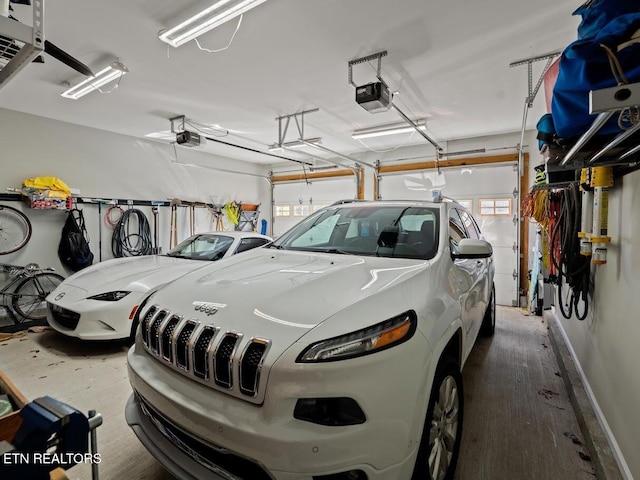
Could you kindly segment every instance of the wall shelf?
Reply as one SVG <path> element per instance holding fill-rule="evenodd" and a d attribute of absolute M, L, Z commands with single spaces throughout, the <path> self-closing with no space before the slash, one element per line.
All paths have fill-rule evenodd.
<path fill-rule="evenodd" d="M 640 83 L 636 83 L 598 90 L 590 91 L 589 98 L 590 114 L 598 114 L 590 128 L 580 138 L 569 140 L 561 140 L 542 149 L 542 153 L 547 163 L 547 172 L 555 172 L 578 169 L 596 166 L 613 166 L 614 176 L 621 176 L 636 170 L 640 169 L 640 122 L 616 134 L 600 134 L 599 132 L 610 119 L 618 116 L 627 109 L 636 110 L 640 115 Z"/>

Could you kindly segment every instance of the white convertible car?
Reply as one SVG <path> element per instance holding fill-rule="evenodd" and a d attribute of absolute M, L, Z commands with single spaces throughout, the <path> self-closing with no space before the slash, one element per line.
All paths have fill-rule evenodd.
<path fill-rule="evenodd" d="M 267 244 L 271 241 L 270 237 L 250 232 L 211 232 L 192 236 L 164 255 L 131 257 L 108 260 L 79 271 L 62 282 L 47 298 L 47 321 L 52 328 L 63 334 L 87 340 L 108 340 L 132 337 L 137 325 L 132 321 L 140 303 L 149 292 L 187 273 L 203 267 L 210 261 L 217 260 Z"/>
<path fill-rule="evenodd" d="M 495 324 L 494 268 L 491 245 L 484 240 L 471 214 L 455 202 L 352 202 L 344 202 L 319 210 L 266 247 L 192 272 L 147 297 L 138 311 L 140 327 L 128 356 L 129 379 L 134 391 L 126 406 L 126 419 L 143 444 L 177 479 L 275 480 L 331 480 L 452 479 L 460 443 L 463 417 L 462 368 L 480 331 L 492 335 Z"/>

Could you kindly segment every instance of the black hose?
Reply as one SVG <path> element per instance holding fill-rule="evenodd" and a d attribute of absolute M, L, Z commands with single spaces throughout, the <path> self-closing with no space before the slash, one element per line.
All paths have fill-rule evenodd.
<path fill-rule="evenodd" d="M 148 221 L 146 217 L 142 211 L 137 209 L 129 209 L 124 211 L 121 217 L 115 227 L 112 238 L 112 252 L 115 258 L 149 255 L 152 254 L 152 242 L 150 229 Z M 135 216 L 137 227 L 137 231 L 133 231 L 131 218 Z"/>
<path fill-rule="evenodd" d="M 560 253 L 560 258 L 556 258 L 553 247 L 551 250 L 551 260 L 558 272 L 558 298 L 560 311 L 564 317 L 568 319 L 575 313 L 577 320 L 584 320 L 588 313 L 588 297 L 590 286 L 590 258 L 580 253 L 580 241 L 578 236 L 581 226 L 581 206 L 580 195 L 577 185 L 571 183 L 567 188 L 558 193 L 561 203 L 560 213 L 551 236 L 551 243 L 552 247 L 559 239 Z M 565 306 L 562 291 L 563 282 L 569 285 L 571 293 L 568 305 Z M 581 299 L 584 305 L 583 312 L 579 314 L 579 305 Z"/>

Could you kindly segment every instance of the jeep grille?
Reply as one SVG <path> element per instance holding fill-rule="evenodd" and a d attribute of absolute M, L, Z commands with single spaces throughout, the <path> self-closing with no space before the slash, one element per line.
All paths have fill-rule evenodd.
<path fill-rule="evenodd" d="M 218 390 L 235 392 L 237 396 L 254 399 L 258 396 L 261 370 L 271 342 L 262 338 L 250 338 L 245 341 L 243 333 L 232 331 L 222 331 L 214 325 L 201 325 L 197 319 L 185 319 L 180 315 L 161 308 L 157 305 L 152 305 L 141 319 L 141 329 L 144 348 L 154 357 L 185 375 Z"/>

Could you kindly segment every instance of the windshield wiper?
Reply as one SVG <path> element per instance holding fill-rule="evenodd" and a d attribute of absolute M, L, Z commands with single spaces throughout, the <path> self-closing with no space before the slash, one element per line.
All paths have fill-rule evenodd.
<path fill-rule="evenodd" d="M 347 251 L 335 248 L 329 248 L 331 249 L 326 249 L 320 250 L 325 253 L 343 254 L 350 255 L 354 255 L 354 253 L 352 252 Z"/>

